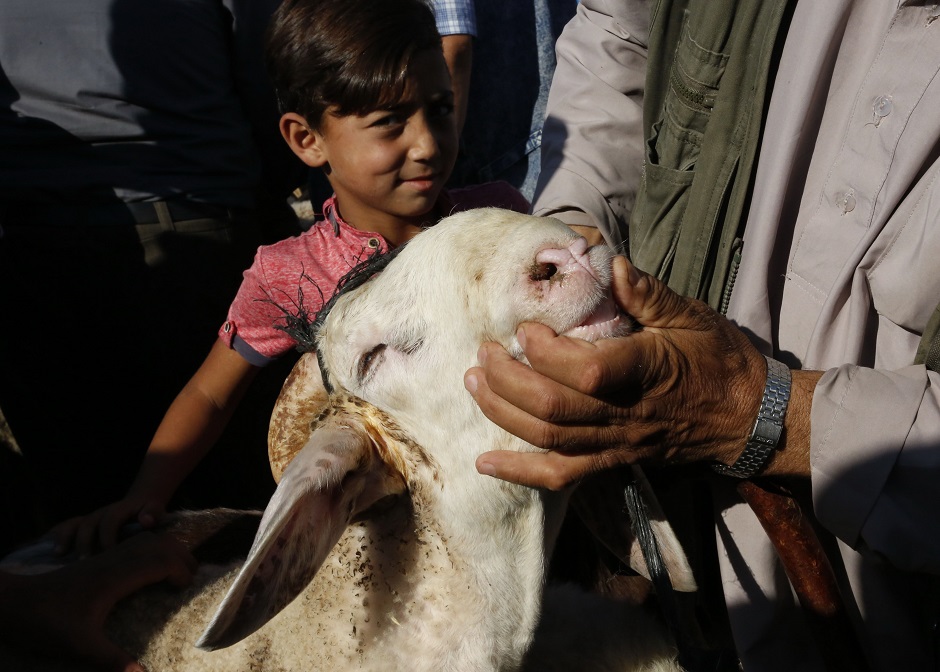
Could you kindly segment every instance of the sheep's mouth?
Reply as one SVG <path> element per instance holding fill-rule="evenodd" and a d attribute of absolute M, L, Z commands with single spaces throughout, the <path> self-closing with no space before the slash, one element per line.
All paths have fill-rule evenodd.
<path fill-rule="evenodd" d="M 617 306 L 612 297 L 608 294 L 586 318 L 581 324 L 565 332 L 561 335 L 577 338 L 591 342 L 606 338 L 611 338 L 628 334 L 636 331 L 636 323 Z"/>

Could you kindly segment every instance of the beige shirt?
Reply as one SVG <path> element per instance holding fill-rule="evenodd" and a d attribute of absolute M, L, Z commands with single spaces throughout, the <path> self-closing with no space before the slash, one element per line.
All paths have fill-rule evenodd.
<path fill-rule="evenodd" d="M 937 5 L 883 0 L 805 0 L 797 5 L 779 66 L 760 154 L 741 267 L 728 313 L 764 351 L 796 368 L 826 370 L 813 399 L 811 460 L 814 505 L 819 520 L 837 538 L 854 601 L 860 636 L 875 670 L 936 670 L 940 636 L 930 632 L 940 613 L 924 572 L 940 573 L 940 376 L 911 365 L 921 333 L 940 298 L 940 13 Z M 645 46 L 645 24 L 633 2 L 583 2 L 562 41 L 543 142 L 543 174 L 532 211 L 599 227 L 614 245 L 623 238 L 609 228 L 628 220 L 642 153 L 637 143 L 643 76 L 629 66 Z M 747 670 L 810 670 L 823 668 L 774 554 L 748 507 L 728 500 L 719 507 L 718 534 L 726 599 L 738 650 Z M 562 95 L 571 82 L 577 101 Z M 599 78 L 584 74 L 585 66 L 603 73 Z M 605 110 L 607 98 L 615 99 L 620 103 Z M 629 133 L 627 144 L 613 139 Z M 591 99 L 592 85 L 602 91 Z"/>

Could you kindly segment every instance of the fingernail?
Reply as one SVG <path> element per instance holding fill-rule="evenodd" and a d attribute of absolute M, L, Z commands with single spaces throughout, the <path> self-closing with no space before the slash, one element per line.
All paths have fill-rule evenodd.
<path fill-rule="evenodd" d="M 495 476 L 496 472 L 495 466 L 492 463 L 484 461 L 477 464 L 477 470 L 479 474 L 490 476 Z"/>
<path fill-rule="evenodd" d="M 485 347 L 481 346 L 478 350 L 477 357 L 478 361 L 481 366 L 484 365 L 487 358 L 487 351 Z"/>
<path fill-rule="evenodd" d="M 526 340 L 525 333 L 524 329 L 520 327 L 517 331 L 516 337 L 520 345 L 524 350 L 526 346 Z"/>
<path fill-rule="evenodd" d="M 465 387 L 471 394 L 475 394 L 478 388 L 478 381 L 476 376 L 472 374 L 465 376 L 464 383 L 465 381 Z"/>

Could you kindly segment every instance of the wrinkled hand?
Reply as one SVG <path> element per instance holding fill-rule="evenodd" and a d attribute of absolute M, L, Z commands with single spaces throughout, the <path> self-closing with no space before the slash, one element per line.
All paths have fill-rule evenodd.
<path fill-rule="evenodd" d="M 170 537 L 147 532 L 139 534 L 101 554 L 45 574 L 22 576 L 2 574 L 0 586 L 0 628 L 2 635 L 10 644 L 42 655 L 66 658 L 110 672 L 142 672 L 144 668 L 105 636 L 103 626 L 108 614 L 118 601 L 145 586 L 165 580 L 176 586 L 189 585 L 197 563 L 181 543 Z"/>
<path fill-rule="evenodd" d="M 488 342 L 479 351 L 480 366 L 468 370 L 464 382 L 485 415 L 497 424 L 530 443 L 550 450 L 546 453 L 487 452 L 476 459 L 479 472 L 526 485 L 560 489 L 590 474 L 610 467 L 642 461 L 661 463 L 687 463 L 704 460 L 731 463 L 744 448 L 760 403 L 767 368 L 762 357 L 741 331 L 704 303 L 680 297 L 656 279 L 637 270 L 623 257 L 614 258 L 614 300 L 643 327 L 636 334 L 592 343 L 561 336 L 541 324 L 523 323 L 517 335 L 532 369 L 512 359 L 502 347 Z"/>
<path fill-rule="evenodd" d="M 124 498 L 86 515 L 69 519 L 53 527 L 47 535 L 55 541 L 57 552 L 64 554 L 74 548 L 81 558 L 112 547 L 117 543 L 121 529 L 125 524 L 136 522 L 145 530 L 154 527 L 165 515 L 165 504 L 150 497 L 130 494 Z"/>

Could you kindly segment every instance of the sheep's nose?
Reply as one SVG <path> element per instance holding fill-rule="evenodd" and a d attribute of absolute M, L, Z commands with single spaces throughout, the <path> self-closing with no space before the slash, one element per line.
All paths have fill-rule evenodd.
<path fill-rule="evenodd" d="M 536 281 L 547 280 L 559 273 L 586 271 L 592 276 L 596 278 L 596 273 L 591 264 L 587 253 L 588 244 L 585 238 L 579 237 L 566 248 L 546 248 L 537 253 L 534 266 L 530 277 Z"/>

